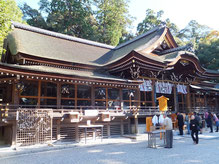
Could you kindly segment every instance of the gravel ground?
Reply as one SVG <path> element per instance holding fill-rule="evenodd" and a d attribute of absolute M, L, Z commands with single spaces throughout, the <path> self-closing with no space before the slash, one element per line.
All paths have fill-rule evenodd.
<path fill-rule="evenodd" d="M 33 152 L 34 147 L 30 148 L 25 153 L 24 149 L 16 150 L 24 153 L 7 155 L 11 153 L 10 151 L 3 153 L 0 149 L 0 154 L 3 154 L 0 158 L 0 164 L 148 164 L 146 163 L 155 164 L 164 164 L 175 163 L 179 164 L 183 163 L 201 163 L 214 164 L 218 163 L 219 159 L 219 133 L 209 133 L 207 132 L 200 136 L 200 143 L 194 146 L 190 136 L 186 135 L 184 137 L 174 136 L 174 144 L 172 149 L 168 149 L 161 147 L 156 148 L 158 149 L 148 148 L 147 147 L 146 135 L 141 135 L 135 140 L 120 137 L 118 138 L 104 139 L 102 143 L 97 140 L 95 144 L 90 141 L 86 145 L 83 143 L 71 145 L 62 149 L 52 149 L 48 151 L 43 151 Z"/>

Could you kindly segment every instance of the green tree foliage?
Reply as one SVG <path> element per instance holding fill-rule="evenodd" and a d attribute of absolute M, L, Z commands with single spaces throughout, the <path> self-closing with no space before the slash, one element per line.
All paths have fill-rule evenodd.
<path fill-rule="evenodd" d="M 146 16 L 144 20 L 140 23 L 138 24 L 137 29 L 137 33 L 140 34 L 144 33 L 162 24 L 163 23 L 165 23 L 169 28 L 174 36 L 175 35 L 178 33 L 178 28 L 175 24 L 171 22 L 169 18 L 168 18 L 165 20 L 162 19 L 162 17 L 164 13 L 162 10 L 158 11 L 157 13 L 154 11 L 150 9 L 147 9 L 146 12 Z"/>
<path fill-rule="evenodd" d="M 39 11 L 31 8 L 31 7 L 26 4 L 20 7 L 24 13 L 24 17 L 30 25 L 46 29 L 57 32 L 74 36 L 87 39 L 94 40 L 95 40 L 96 28 L 96 22 L 93 16 L 91 8 L 91 4 L 90 0 L 50 0 L 52 1 L 46 0 L 40 0 L 39 5 Z"/>
<path fill-rule="evenodd" d="M 137 29 L 137 35 L 139 35 L 148 31 L 162 24 L 163 23 L 165 23 L 168 28 L 169 28 L 175 39 L 178 45 L 185 45 L 185 43 L 178 37 L 179 31 L 178 26 L 177 28 L 176 24 L 172 23 L 169 18 L 168 18 L 164 20 L 162 17 L 164 13 L 162 10 L 156 12 L 150 9 L 147 9 L 146 12 L 146 16 L 144 20 L 140 23 L 138 24 Z"/>
<path fill-rule="evenodd" d="M 93 26 L 95 22 L 95 20 L 93 19 L 90 1 L 86 0 L 52 0 L 44 11 L 51 11 L 48 13 L 47 22 L 48 26 L 54 31 L 70 35 L 87 39 L 91 39 L 91 36 L 93 36 L 94 30 Z"/>
<path fill-rule="evenodd" d="M 182 40 L 186 43 L 191 43 L 193 44 L 195 49 L 197 49 L 199 43 L 202 38 L 206 37 L 209 32 L 210 32 L 210 28 L 204 25 L 199 24 L 197 21 L 193 20 L 192 19 L 184 29 L 180 30 L 176 36 Z"/>
<path fill-rule="evenodd" d="M 28 3 L 25 3 L 21 6 L 20 7 L 24 15 L 23 19 L 27 21 L 26 22 L 30 25 L 41 28 L 45 29 L 49 29 L 48 28 L 47 24 L 40 12 L 37 11 L 39 10 L 33 9 L 28 5 L 26 4 Z"/>
<path fill-rule="evenodd" d="M 26 4 L 24 4 L 21 8 L 24 14 L 24 17 L 30 25 L 46 29 L 53 31 L 78 37 L 93 40 L 112 45 L 117 45 L 121 37 L 126 34 L 126 30 L 127 26 L 131 23 L 130 18 L 127 14 L 128 13 L 127 4 L 126 0 L 50 0 L 40 0 L 39 5 L 39 11 L 33 9 Z M 43 19 L 42 14 L 44 17 Z"/>
<path fill-rule="evenodd" d="M 119 43 L 120 39 L 126 32 L 127 26 L 131 25 L 131 18 L 128 14 L 128 2 L 125 0 L 95 0 L 95 5 L 97 8 L 96 14 L 96 18 L 98 23 L 98 31 L 99 35 L 98 37 L 98 41 L 108 44 L 112 45 L 116 45 Z"/>
<path fill-rule="evenodd" d="M 213 69 L 218 70 L 219 68 L 219 31 L 212 31 L 204 38 L 200 39 L 200 42 L 196 51 L 197 56 L 198 56 L 203 67 L 210 69 Z"/>
<path fill-rule="evenodd" d="M 7 35 L 10 30 L 11 26 L 11 21 L 23 22 L 22 21 L 22 13 L 21 11 L 16 4 L 17 3 L 13 0 L 0 0 L 0 54 L 2 54 L 3 50 L 3 43 L 4 39 Z"/>

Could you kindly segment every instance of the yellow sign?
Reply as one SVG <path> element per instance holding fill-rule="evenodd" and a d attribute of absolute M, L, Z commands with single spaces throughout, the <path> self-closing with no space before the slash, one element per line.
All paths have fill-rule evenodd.
<path fill-rule="evenodd" d="M 167 111 L 167 106 L 168 108 L 167 101 L 168 100 L 170 99 L 164 96 L 160 96 L 162 97 L 158 97 L 157 99 L 159 102 L 159 110 L 162 111 Z"/>

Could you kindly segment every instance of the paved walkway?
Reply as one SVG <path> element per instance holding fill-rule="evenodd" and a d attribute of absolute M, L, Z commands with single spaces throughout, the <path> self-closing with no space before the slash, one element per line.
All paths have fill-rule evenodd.
<path fill-rule="evenodd" d="M 185 163 L 204 163 L 211 164 L 218 163 L 219 159 L 219 133 L 210 133 L 206 132 L 202 135 L 200 135 L 200 143 L 197 145 L 193 145 L 190 135 L 178 136 L 175 131 L 174 140 L 174 144 L 172 149 L 168 149 L 161 147 L 156 148 L 158 149 L 147 148 L 147 134 L 138 135 L 135 139 L 126 138 L 122 137 L 115 138 L 105 139 L 101 143 L 99 139 L 95 141 L 90 140 L 87 144 L 81 143 L 56 143 L 52 146 L 44 145 L 38 145 L 26 147 L 20 147 L 16 150 L 13 150 L 13 148 L 0 148 L 0 164 L 30 164 L 40 164 L 42 163 L 51 164 L 49 163 L 56 164 L 64 163 L 69 164 L 107 164 L 145 164 L 149 163 L 151 164 L 156 163 L 154 164 L 178 163 L 176 164 Z"/>

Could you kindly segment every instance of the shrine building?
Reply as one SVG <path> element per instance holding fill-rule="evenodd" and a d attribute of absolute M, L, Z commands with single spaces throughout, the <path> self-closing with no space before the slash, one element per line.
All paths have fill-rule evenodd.
<path fill-rule="evenodd" d="M 1 110 L 0 125 L 0 140 L 12 145 L 29 145 L 39 143 L 43 143 L 53 140 L 66 140 L 77 141 L 85 136 L 79 126 L 85 125 L 89 122 L 93 125 L 103 125 L 102 135 L 98 130 L 98 135 L 105 137 L 135 133 L 138 123 L 145 122 L 146 117 L 159 111 L 157 98 L 163 96 L 168 98 L 166 109 L 170 112 L 190 112 L 195 111 L 199 112 L 210 111 L 219 112 L 219 90 L 216 86 L 215 80 L 219 78 L 219 71 L 208 70 L 202 67 L 198 58 L 194 53 L 191 45 L 182 46 L 178 46 L 168 28 L 164 26 L 159 26 L 131 40 L 114 47 L 109 45 L 70 36 L 14 22 L 12 24 L 12 30 L 8 35 L 4 42 L 4 49 L 6 50 L 2 55 L 0 65 L 0 106 Z"/>

